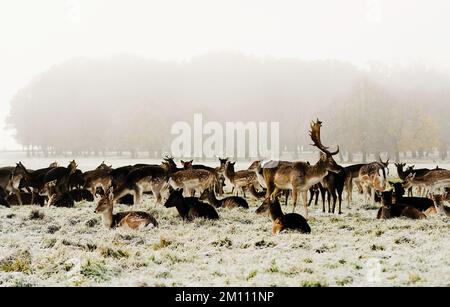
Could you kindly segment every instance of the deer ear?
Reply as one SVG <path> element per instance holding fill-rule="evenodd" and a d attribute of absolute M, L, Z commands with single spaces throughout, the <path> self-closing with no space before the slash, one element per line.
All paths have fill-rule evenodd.
<path fill-rule="evenodd" d="M 189 164 L 192 164 L 194 160 L 191 160 L 187 162 L 191 163 Z"/>
<path fill-rule="evenodd" d="M 114 198 L 114 190 L 112 186 L 109 190 L 108 196 L 109 200 L 113 200 Z"/>

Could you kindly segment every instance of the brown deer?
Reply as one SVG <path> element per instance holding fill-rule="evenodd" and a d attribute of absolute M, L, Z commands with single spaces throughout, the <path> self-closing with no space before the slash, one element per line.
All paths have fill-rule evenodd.
<path fill-rule="evenodd" d="M 136 168 L 134 168 L 127 174 L 125 179 L 114 191 L 114 204 L 120 199 L 128 194 L 134 195 L 134 204 L 140 204 L 144 193 L 145 192 L 151 191 L 156 198 L 157 204 L 161 204 L 162 198 L 161 194 L 167 187 L 168 171 L 165 167 L 159 166 L 154 166 L 150 165 Z"/>
<path fill-rule="evenodd" d="M 272 228 L 272 233 L 277 234 L 285 230 L 293 230 L 308 234 L 311 232 L 311 229 L 304 217 L 295 213 L 283 214 L 279 201 L 277 196 L 276 198 L 272 200 L 268 198 L 264 200 L 263 204 L 257 209 L 256 214 L 266 214 L 268 211 L 273 223 Z"/>
<path fill-rule="evenodd" d="M 104 196 L 100 199 L 94 213 L 101 213 L 104 226 L 108 228 L 125 227 L 132 229 L 141 229 L 149 226 L 154 227 L 158 226 L 156 219 L 150 214 L 146 212 L 137 211 L 121 212 L 113 214 L 113 209 L 115 196 L 114 195 L 113 188 L 110 188 Z"/>
<path fill-rule="evenodd" d="M 305 217 L 308 218 L 307 199 L 307 194 L 310 188 L 320 182 L 330 171 L 335 172 L 339 172 L 340 168 L 333 158 L 333 156 L 339 154 L 339 145 L 335 152 L 330 152 L 321 142 L 320 131 L 322 124 L 319 120 L 311 123 L 311 128 L 310 135 L 313 142 L 313 146 L 317 147 L 321 151 L 319 160 L 314 166 L 304 162 L 286 163 L 275 163 L 273 167 L 263 168 L 263 174 L 266 182 L 267 190 L 267 196 L 273 200 L 280 190 L 292 190 L 292 198 L 293 212 L 295 210 L 298 194 L 302 192 L 305 213 Z"/>
<path fill-rule="evenodd" d="M 418 178 L 416 173 L 412 173 L 406 177 L 403 187 L 406 189 L 416 186 L 422 189 L 422 195 L 426 195 L 427 192 L 431 193 L 435 193 L 439 189 L 443 188 L 450 187 L 450 170 L 433 170 L 428 172 L 424 175 Z"/>
<path fill-rule="evenodd" d="M 250 186 L 254 187 L 259 186 L 258 180 L 256 175 L 254 171 L 248 170 L 235 171 L 235 163 L 237 162 L 232 162 L 228 161 L 225 166 L 224 176 L 231 184 L 236 192 L 237 197 L 240 189 L 242 192 L 244 197 L 246 197 L 245 192 Z"/>
<path fill-rule="evenodd" d="M 344 170 L 346 174 L 346 180 L 344 186 L 344 188 L 346 192 L 348 207 L 350 207 L 352 202 L 353 202 L 353 184 L 355 184 L 358 189 L 358 190 L 361 194 L 363 192 L 363 188 L 361 184 L 359 179 L 359 175 L 361 168 L 368 164 L 355 164 L 345 167 Z"/>
<path fill-rule="evenodd" d="M 201 193 L 200 200 L 205 201 L 217 208 L 229 208 L 227 209 L 240 208 L 249 209 L 249 206 L 247 202 L 244 198 L 234 196 L 221 199 L 220 200 L 216 198 L 214 191 L 210 189 L 206 189 L 202 194 Z"/>
<path fill-rule="evenodd" d="M 220 166 L 217 168 L 215 168 L 199 164 L 193 165 L 193 160 L 187 161 L 180 160 L 185 170 L 194 169 L 201 169 L 209 171 L 215 175 L 217 179 L 217 184 L 214 189 L 215 191 L 218 195 L 222 195 L 224 193 L 223 190 L 223 185 L 224 181 L 221 174 L 219 174 Z"/>
<path fill-rule="evenodd" d="M 104 192 L 109 189 L 112 185 L 113 178 L 110 174 L 112 170 L 111 166 L 107 166 L 104 162 L 94 170 L 90 171 L 84 173 L 84 189 L 90 190 L 93 195 L 96 195 L 97 188 L 102 188 Z"/>
<path fill-rule="evenodd" d="M 381 192 L 385 191 L 387 183 L 387 173 L 385 164 L 378 162 L 372 162 L 361 167 L 359 174 L 359 180 L 363 188 L 365 202 L 366 204 L 370 194 L 370 200 L 372 204 L 375 204 L 375 195 L 376 191 Z"/>
<path fill-rule="evenodd" d="M 183 189 L 177 190 L 170 188 L 169 198 L 166 200 L 165 207 L 168 208 L 176 207 L 177 210 L 182 219 L 185 220 L 191 221 L 197 218 L 202 218 L 214 220 L 219 219 L 219 215 L 212 205 L 201 202 L 198 198 L 192 197 L 183 197 Z"/>
<path fill-rule="evenodd" d="M 200 169 L 190 169 L 186 170 L 181 170 L 171 174 L 168 182 L 171 187 L 176 190 L 178 189 L 182 189 L 187 191 L 188 195 L 194 196 L 197 191 L 200 194 L 205 190 L 209 188 L 214 188 L 215 185 L 217 185 L 217 178 L 215 173 L 206 170 Z"/>

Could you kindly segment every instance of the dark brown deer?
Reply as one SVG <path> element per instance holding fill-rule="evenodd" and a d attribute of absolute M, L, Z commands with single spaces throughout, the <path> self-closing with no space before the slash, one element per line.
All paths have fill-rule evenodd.
<path fill-rule="evenodd" d="M 273 222 L 272 229 L 272 234 L 277 234 L 285 230 L 293 230 L 308 234 L 311 232 L 311 229 L 304 217 L 295 213 L 283 214 L 279 201 L 277 196 L 275 199 L 271 199 L 267 198 L 260 207 L 256 211 L 257 214 L 264 214 L 268 212 Z"/>
<path fill-rule="evenodd" d="M 328 173 L 328 175 L 324 177 L 321 183 L 321 190 L 323 205 L 323 212 L 325 212 L 325 198 L 327 195 L 328 201 L 328 213 L 335 213 L 336 203 L 339 202 L 339 210 L 338 214 L 342 214 L 341 206 L 342 204 L 342 196 L 345 184 L 347 178 L 347 174 L 344 168 L 341 167 L 341 170 L 337 173 L 332 172 Z M 331 210 L 331 197 L 333 200 L 333 205 Z"/>
<path fill-rule="evenodd" d="M 430 208 L 435 206 L 432 200 L 428 198 L 420 197 L 404 197 L 405 191 L 404 187 L 403 189 L 403 184 L 399 182 L 393 183 L 395 182 L 389 182 L 390 184 L 394 189 L 393 199 L 393 203 L 400 203 L 412 206 L 424 213 L 426 211 Z"/>
<path fill-rule="evenodd" d="M 100 200 L 95 210 L 95 213 L 101 213 L 104 226 L 108 228 L 125 227 L 132 229 L 140 229 L 151 226 L 152 227 L 157 227 L 158 224 L 155 218 L 150 214 L 146 212 L 138 211 L 118 212 L 120 213 L 113 214 L 113 209 L 115 196 L 114 195 L 113 188 L 109 188 L 107 192 Z"/>
<path fill-rule="evenodd" d="M 205 201 L 211 205 L 212 205 L 217 208 L 229 208 L 227 209 L 240 208 L 249 209 L 249 206 L 247 202 L 244 198 L 234 196 L 221 199 L 220 200 L 216 198 L 215 193 L 211 189 L 207 189 L 201 194 L 200 199 L 200 200 Z"/>
<path fill-rule="evenodd" d="M 114 201 L 115 203 L 121 198 L 131 193 L 134 197 L 134 204 L 140 204 L 143 196 L 144 192 L 151 191 L 156 198 L 158 205 L 162 200 L 161 194 L 167 186 L 168 173 L 166 168 L 159 166 L 145 166 L 130 170 L 126 178 L 114 191 Z"/>
<path fill-rule="evenodd" d="M 387 219 L 400 217 L 404 217 L 412 219 L 426 219 L 426 215 L 415 208 L 401 203 L 393 203 L 392 195 L 393 195 L 392 191 L 384 191 L 382 194 L 382 205 L 377 214 L 377 219 Z"/>
<path fill-rule="evenodd" d="M 169 197 L 166 202 L 164 206 L 168 208 L 176 207 L 177 210 L 182 219 L 186 220 L 191 221 L 197 218 L 202 218 L 214 220 L 219 219 L 219 215 L 213 206 L 202 202 L 197 198 L 193 197 L 184 197 L 182 189 L 178 190 L 170 189 Z"/>
<path fill-rule="evenodd" d="M 69 186 L 70 176 L 75 173 L 77 169 L 77 165 L 75 160 L 71 161 L 67 167 L 58 167 L 54 168 L 49 171 L 44 175 L 43 184 L 44 185 L 51 182 L 56 181 L 55 189 L 57 194 L 62 194 L 69 191 Z"/>
<path fill-rule="evenodd" d="M 412 172 L 408 170 L 404 170 L 404 169 L 406 165 L 405 163 L 395 163 L 395 164 L 397 171 L 398 177 L 403 181 L 405 180 L 407 176 Z M 411 197 L 413 196 L 413 192 L 412 187 L 409 189 L 408 190 L 408 196 Z"/>
<path fill-rule="evenodd" d="M 307 199 L 307 194 L 310 188 L 320 182 L 330 172 L 339 172 L 340 168 L 333 158 L 333 156 L 339 154 L 339 146 L 335 152 L 331 152 L 321 143 L 320 130 L 323 123 L 318 120 L 315 122 L 311 123 L 311 128 L 310 135 L 313 142 L 313 146 L 317 147 L 321 151 L 319 160 L 314 166 L 304 162 L 286 163 L 279 163 L 272 168 L 263 168 L 263 174 L 266 182 L 267 190 L 267 196 L 273 199 L 282 190 L 292 190 L 292 198 L 293 212 L 295 210 L 298 194 L 302 192 L 305 213 L 305 217 L 308 218 Z"/>

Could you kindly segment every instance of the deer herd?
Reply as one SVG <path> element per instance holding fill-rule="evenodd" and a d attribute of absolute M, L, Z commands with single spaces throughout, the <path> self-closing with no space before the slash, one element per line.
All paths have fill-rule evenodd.
<path fill-rule="evenodd" d="M 262 203 L 255 213 L 269 216 L 272 221 L 272 230 L 275 234 L 287 229 L 310 233 L 308 209 L 314 199 L 316 206 L 321 195 L 323 212 L 334 213 L 338 205 L 338 213 L 342 215 L 342 199 L 345 190 L 348 206 L 352 205 L 354 190 L 363 195 L 365 204 L 380 203 L 377 218 L 384 219 L 399 217 L 415 219 L 423 219 L 436 214 L 450 217 L 450 209 L 445 204 L 450 198 L 450 171 L 441 168 L 429 169 L 420 169 L 400 163 L 395 164 L 399 181 L 388 181 L 389 171 L 389 160 L 340 167 L 334 158 L 339 152 L 339 145 L 334 152 L 321 143 L 321 121 L 311 122 L 310 136 L 314 146 L 320 151 L 320 157 L 316 163 L 297 161 L 254 161 L 246 170 L 235 170 L 235 163 L 226 158 L 219 160 L 216 168 L 181 160 L 182 167 L 178 167 L 173 157 L 166 156 L 161 164 L 138 164 L 114 168 L 103 163 L 94 170 L 82 172 L 74 160 L 65 167 L 52 163 L 49 167 L 35 170 L 28 169 L 20 162 L 14 167 L 0 167 L 0 206 L 34 204 L 42 206 L 73 207 L 79 201 L 97 201 L 96 213 L 101 214 L 104 225 L 109 228 L 126 227 L 133 229 L 158 226 L 158 222 L 150 213 L 139 211 L 125 211 L 114 214 L 114 206 L 121 204 L 129 205 L 141 203 L 145 194 L 152 194 L 158 204 L 164 204 L 164 208 L 175 208 L 182 219 L 188 221 L 199 218 L 219 220 L 218 210 L 249 209 L 248 198 L 261 199 Z M 292 205 L 292 213 L 284 214 L 280 201 L 281 195 L 285 197 L 286 204 L 290 201 Z M 299 195 L 304 207 L 304 216 L 295 213 Z M 225 186 L 236 196 L 223 197 Z M 413 196 L 415 190 L 418 196 Z"/>

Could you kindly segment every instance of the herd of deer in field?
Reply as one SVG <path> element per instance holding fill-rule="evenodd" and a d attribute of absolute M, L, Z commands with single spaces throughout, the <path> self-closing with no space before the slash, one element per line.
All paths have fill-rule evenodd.
<path fill-rule="evenodd" d="M 74 160 L 65 168 L 54 163 L 45 169 L 29 170 L 20 162 L 14 167 L 0 167 L 0 205 L 6 206 L 28 204 L 36 204 L 42 206 L 73 207 L 76 202 L 98 200 L 95 212 L 101 214 L 104 225 L 109 228 L 125 226 L 134 229 L 149 226 L 157 227 L 158 223 L 152 215 L 146 212 L 132 211 L 113 213 L 115 204 L 140 204 L 144 194 L 152 194 L 158 204 L 163 204 L 167 208 L 175 207 L 182 219 L 190 221 L 197 218 L 220 219 L 216 208 L 249 208 L 246 198 L 250 197 L 263 200 L 261 206 L 256 210 L 256 214 L 267 214 L 272 220 L 274 234 L 287 229 L 297 230 L 303 233 L 310 233 L 308 222 L 308 208 L 314 199 L 317 206 L 321 194 L 324 213 L 328 201 L 328 213 L 334 213 L 338 204 L 338 213 L 342 214 L 342 198 L 344 190 L 350 207 L 354 188 L 363 195 L 366 203 L 381 203 L 377 218 L 384 219 L 399 217 L 422 219 L 435 214 L 450 216 L 450 209 L 443 204 L 450 199 L 450 171 L 442 169 L 416 169 L 412 166 L 407 168 L 405 164 L 396 164 L 399 182 L 388 182 L 389 162 L 380 161 L 343 167 L 337 164 L 333 157 L 339 153 L 339 146 L 334 152 L 322 144 L 320 135 L 322 123 L 318 120 L 311 123 L 310 136 L 314 146 L 320 150 L 320 157 L 317 163 L 281 161 L 254 161 L 247 170 L 235 171 L 235 163 L 225 159 L 219 159 L 219 164 L 216 168 L 195 164 L 191 161 L 181 161 L 182 167 L 178 167 L 173 157 L 165 157 L 160 165 L 139 164 L 114 168 L 103 163 L 93 171 L 81 172 Z M 284 194 L 287 202 L 291 199 L 293 213 L 284 214 L 279 201 Z M 299 194 L 302 198 L 305 213 L 304 217 L 294 212 Z M 224 187 L 229 187 L 236 196 L 221 198 L 224 194 Z M 417 197 L 413 196 L 414 187 L 419 193 Z"/>

